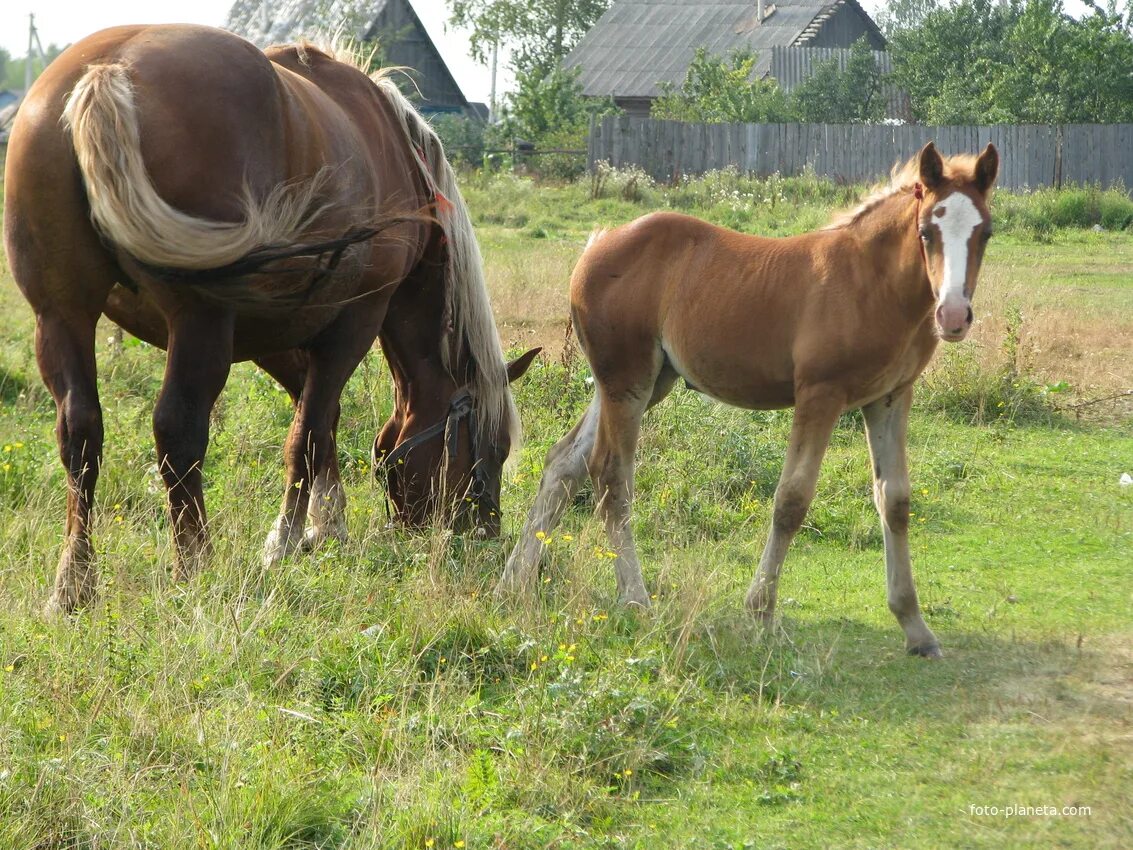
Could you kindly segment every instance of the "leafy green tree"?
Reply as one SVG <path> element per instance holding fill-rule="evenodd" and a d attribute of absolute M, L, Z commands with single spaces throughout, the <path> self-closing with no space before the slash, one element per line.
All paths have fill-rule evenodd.
<path fill-rule="evenodd" d="M 881 74 L 867 40 L 864 36 L 853 45 L 845 69 L 841 70 L 837 61 L 833 59 L 818 65 L 810 76 L 791 92 L 794 111 L 799 121 L 834 123 L 867 123 L 879 121 L 884 117 L 885 104 L 881 94 Z"/>
<path fill-rule="evenodd" d="M 562 60 L 609 6 L 609 0 L 546 0 L 539 2 L 524 0 L 447 0 L 450 11 L 450 22 L 456 26 L 469 29 L 472 55 L 480 61 L 486 61 L 496 43 L 512 52 L 512 65 L 516 70 L 534 74 L 549 74 Z"/>
<path fill-rule="evenodd" d="M 1119 122 L 1133 120 L 1133 42 L 1127 17 L 1118 12 L 1113 0 L 1107 10 L 1094 6 L 1094 12 L 1079 20 L 1066 15 L 1061 0 L 1015 0 L 1005 7 L 991 0 L 964 0 L 956 5 L 929 13 L 920 26 L 894 32 L 890 39 L 894 82 L 909 93 L 915 117 L 928 123 L 1008 123 Z"/>
<path fill-rule="evenodd" d="M 924 22 L 928 15 L 941 7 L 941 0 L 891 0 L 880 10 L 875 19 L 879 27 L 888 39 L 895 32 L 917 28 Z"/>
<path fill-rule="evenodd" d="M 693 122 L 780 122 L 794 120 L 794 114 L 785 95 L 774 80 L 750 79 L 756 57 L 750 51 L 736 51 L 727 59 L 712 56 L 703 48 L 699 47 L 679 89 L 668 82 L 661 85 L 663 94 L 652 103 L 651 116 L 657 118 Z"/>
<path fill-rule="evenodd" d="M 1133 121 L 1133 41 L 1121 26 L 1119 20 L 1099 12 L 1079 20 L 1066 17 L 1058 0 L 1030 0 L 1013 23 L 1005 45 L 1009 60 L 991 80 L 986 93 L 988 119 L 1032 123 L 1072 123 Z"/>

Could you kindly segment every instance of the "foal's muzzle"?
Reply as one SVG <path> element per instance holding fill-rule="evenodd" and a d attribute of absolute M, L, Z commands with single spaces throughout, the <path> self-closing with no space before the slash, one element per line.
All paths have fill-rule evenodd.
<path fill-rule="evenodd" d="M 942 303 L 937 308 L 935 316 L 938 331 L 942 339 L 951 342 L 957 342 L 964 339 L 971 327 L 974 317 L 970 302 L 966 298 Z"/>

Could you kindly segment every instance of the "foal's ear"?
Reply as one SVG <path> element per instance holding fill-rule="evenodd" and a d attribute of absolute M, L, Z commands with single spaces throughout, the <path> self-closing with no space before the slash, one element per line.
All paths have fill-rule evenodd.
<path fill-rule="evenodd" d="M 922 149 L 919 155 L 919 169 L 920 181 L 927 189 L 936 189 L 943 180 L 943 160 L 934 143 L 930 141 Z"/>
<path fill-rule="evenodd" d="M 998 173 L 999 163 L 998 151 L 993 144 L 989 143 L 976 161 L 974 176 L 975 184 L 982 194 L 987 195 L 994 184 Z"/>
<path fill-rule="evenodd" d="M 514 359 L 507 366 L 508 383 L 512 383 L 524 375 L 537 355 L 542 351 L 542 347 L 535 347 Z"/>

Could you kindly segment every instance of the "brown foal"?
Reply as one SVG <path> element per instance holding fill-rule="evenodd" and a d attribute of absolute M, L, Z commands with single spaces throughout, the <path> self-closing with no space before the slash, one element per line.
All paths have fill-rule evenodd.
<path fill-rule="evenodd" d="M 906 458 L 906 426 L 914 385 L 940 340 L 963 340 L 972 322 L 971 300 L 991 226 L 987 203 L 998 172 L 998 153 L 991 144 L 978 156 L 942 157 L 931 142 L 861 207 L 817 232 L 777 240 L 743 235 L 683 215 L 658 212 L 592 238 L 572 274 L 571 321 L 593 370 L 597 393 L 584 417 L 549 453 L 536 500 L 500 581 L 499 590 L 532 593 L 543 547 L 536 534 L 552 532 L 586 474 L 590 473 L 613 551 L 619 599 L 631 605 L 650 605 L 630 527 L 634 456 L 643 413 L 666 396 L 678 378 L 716 400 L 751 409 L 795 407 L 790 441 L 776 493 L 770 535 L 746 600 L 750 611 L 767 623 L 773 619 L 781 565 L 813 497 L 821 460 L 840 414 L 857 407 L 863 411 L 873 465 L 875 501 L 883 526 L 889 606 L 904 630 L 909 653 L 939 658 L 939 643 L 922 618 L 911 572 L 908 538 L 910 492 Z"/>
<path fill-rule="evenodd" d="M 96 584 L 90 526 L 103 442 L 103 423 L 96 382 L 95 325 L 103 313 L 134 334 L 169 351 L 164 380 L 152 421 L 174 528 L 176 578 L 188 577 L 209 552 L 201 478 L 211 409 L 235 360 L 253 359 L 284 385 L 297 407 L 285 448 L 286 484 L 281 511 L 263 549 L 266 564 L 346 532 L 335 436 L 342 388 L 379 333 L 396 385 L 396 410 L 380 435 L 383 453 L 407 445 L 387 474 L 398 518 L 417 525 L 473 501 L 462 517 L 490 533 L 497 532 L 501 468 L 519 424 L 507 382 L 531 362 L 526 356 L 508 373 L 493 320 L 472 224 L 436 135 L 391 83 L 308 45 L 272 48 L 266 53 L 222 29 L 178 25 L 115 27 L 78 42 L 55 60 L 30 90 L 11 134 L 5 174 L 5 245 L 15 280 L 35 311 L 37 362 L 58 406 L 57 436 L 68 487 L 66 538 L 48 610 L 70 611 L 92 598 Z"/>

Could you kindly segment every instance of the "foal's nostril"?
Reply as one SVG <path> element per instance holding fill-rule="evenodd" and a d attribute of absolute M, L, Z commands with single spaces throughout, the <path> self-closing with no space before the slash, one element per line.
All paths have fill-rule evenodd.
<path fill-rule="evenodd" d="M 967 310 L 966 324 L 971 325 L 974 319 L 974 315 L 971 307 L 969 306 Z"/>

